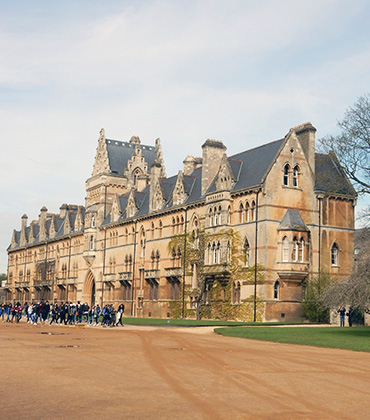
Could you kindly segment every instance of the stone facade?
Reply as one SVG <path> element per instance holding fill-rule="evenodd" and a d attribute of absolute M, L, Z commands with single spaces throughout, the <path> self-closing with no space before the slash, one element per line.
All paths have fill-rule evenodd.
<path fill-rule="evenodd" d="M 47 299 L 51 301 L 80 300 L 90 303 L 124 303 L 127 315 L 142 317 L 170 317 L 170 302 L 179 298 L 185 272 L 179 255 L 169 249 L 169 243 L 174 236 L 203 229 L 207 233 L 218 233 L 229 227 L 240 234 L 246 267 L 262 266 L 265 282 L 256 285 L 257 296 L 263 303 L 263 318 L 270 321 L 297 320 L 302 318 L 301 304 L 303 284 L 320 271 L 330 272 L 339 279 L 346 279 L 351 272 L 353 248 L 355 192 L 333 155 L 315 154 L 315 129 L 309 122 L 291 129 L 283 139 L 228 157 L 223 142 L 208 139 L 202 146 L 202 157 L 186 156 L 184 170 L 171 177 L 166 176 L 160 140 L 156 139 L 155 146 L 142 145 L 138 136 L 127 142 L 106 139 L 104 129 L 100 133 L 92 175 L 86 182 L 86 206 L 62 204 L 59 214 L 52 214 L 43 206 L 38 219 L 27 225 L 27 215 L 22 215 L 21 231 L 14 231 L 8 251 L 8 279 L 5 285 L 7 300 L 24 302 Z M 221 235 L 216 246 L 210 244 L 204 256 L 210 279 L 224 277 L 228 282 L 228 245 Z M 233 279 L 233 304 L 238 305 L 254 293 L 255 284 Z M 191 287 L 197 286 L 196 266 L 185 278 L 185 283 Z M 186 304 L 189 309 L 193 303 L 186 297 Z"/>

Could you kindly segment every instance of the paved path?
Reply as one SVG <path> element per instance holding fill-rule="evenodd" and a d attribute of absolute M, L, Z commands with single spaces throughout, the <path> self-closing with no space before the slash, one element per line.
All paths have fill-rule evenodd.
<path fill-rule="evenodd" d="M 113 329 L 0 324 L 0 373 L 0 418 L 51 419 L 108 419 L 173 420 L 182 419 L 227 420 L 268 419 L 274 420 L 367 419 L 370 415 L 370 354 L 341 350 L 321 349 L 312 347 L 263 342 L 218 336 L 209 328 L 175 328 L 127 326 Z"/>

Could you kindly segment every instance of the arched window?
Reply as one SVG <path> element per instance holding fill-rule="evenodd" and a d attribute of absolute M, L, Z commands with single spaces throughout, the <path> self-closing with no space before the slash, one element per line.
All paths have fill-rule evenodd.
<path fill-rule="evenodd" d="M 95 216 L 92 216 L 91 221 L 91 227 L 94 228 L 96 227 L 96 220 Z"/>
<path fill-rule="evenodd" d="M 158 250 L 156 251 L 155 260 L 156 260 L 155 265 L 156 270 L 159 270 L 160 262 L 160 254 Z"/>
<path fill-rule="evenodd" d="M 221 262 L 221 249 L 220 242 L 218 242 L 216 248 L 216 259 L 215 263 L 218 264 L 222 263 Z"/>
<path fill-rule="evenodd" d="M 246 220 L 247 222 L 251 221 L 250 216 L 250 207 L 249 202 L 246 202 L 246 207 L 245 211 L 246 215 Z"/>
<path fill-rule="evenodd" d="M 304 253 L 305 246 L 305 242 L 303 238 L 301 238 L 299 245 L 299 252 L 298 259 L 300 262 L 304 262 L 305 256 L 305 251 Z"/>
<path fill-rule="evenodd" d="M 240 215 L 239 214 L 240 223 L 244 223 L 244 208 L 243 203 L 240 203 L 239 209 Z"/>
<path fill-rule="evenodd" d="M 277 280 L 274 284 L 274 299 L 279 299 L 280 297 L 280 285 L 278 281 Z"/>
<path fill-rule="evenodd" d="M 250 263 L 250 248 L 249 243 L 247 239 L 245 239 L 244 246 L 245 263 L 245 267 L 249 267 Z"/>
<path fill-rule="evenodd" d="M 236 304 L 239 304 L 241 300 L 240 295 L 240 282 L 236 282 L 235 284 L 234 282 L 234 302 L 232 303 Z"/>
<path fill-rule="evenodd" d="M 252 201 L 251 206 L 250 212 L 251 216 L 251 221 L 254 221 L 255 219 L 255 201 Z"/>
<path fill-rule="evenodd" d="M 155 229 L 154 222 L 152 222 L 151 225 L 151 239 L 154 239 L 154 235 Z"/>
<path fill-rule="evenodd" d="M 90 237 L 90 245 L 89 243 L 90 250 L 93 250 L 94 248 L 94 237 L 92 234 Z"/>
<path fill-rule="evenodd" d="M 293 261 L 298 261 L 299 250 L 299 246 L 297 237 L 294 237 L 293 240 L 293 245 L 291 259 Z"/>
<path fill-rule="evenodd" d="M 230 206 L 228 206 L 227 213 L 227 224 L 230 224 L 231 222 L 231 210 Z"/>
<path fill-rule="evenodd" d="M 335 266 L 339 265 L 338 264 L 338 247 L 336 243 L 334 243 L 331 249 L 331 264 Z"/>
<path fill-rule="evenodd" d="M 213 227 L 211 226 L 213 226 L 213 212 L 211 207 L 209 210 L 209 226 Z"/>
<path fill-rule="evenodd" d="M 287 186 L 289 185 L 289 180 L 290 168 L 289 164 L 287 164 L 284 166 L 284 170 L 283 183 L 286 187 Z"/>
<path fill-rule="evenodd" d="M 283 238 L 282 245 L 282 258 L 283 262 L 285 262 L 289 261 L 289 241 L 287 237 L 286 236 Z"/>
<path fill-rule="evenodd" d="M 151 264 L 153 270 L 155 267 L 155 254 L 153 250 L 151 253 Z"/>
<path fill-rule="evenodd" d="M 172 231 L 173 235 L 176 233 L 175 228 L 176 223 L 175 218 L 172 218 Z"/>
<path fill-rule="evenodd" d="M 227 244 L 226 253 L 226 263 L 229 263 L 230 261 L 230 243 L 228 240 Z"/>
<path fill-rule="evenodd" d="M 296 165 L 293 170 L 293 185 L 294 187 L 298 187 L 298 181 L 299 171 L 299 167 L 300 166 Z"/>
<path fill-rule="evenodd" d="M 162 237 L 162 233 L 163 225 L 161 219 L 159 222 L 159 235 L 160 239 Z"/>

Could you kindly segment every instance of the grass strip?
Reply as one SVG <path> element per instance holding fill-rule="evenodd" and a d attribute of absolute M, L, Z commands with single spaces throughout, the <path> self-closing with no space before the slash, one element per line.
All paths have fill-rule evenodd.
<path fill-rule="evenodd" d="M 318 347 L 343 349 L 364 352 L 370 352 L 370 327 L 354 327 L 350 328 L 330 327 L 305 327 L 279 328 L 265 327 L 262 326 L 258 328 L 246 327 L 224 328 L 216 328 L 215 332 L 224 336 L 238 337 L 242 338 L 282 343 L 306 345 Z"/>
<path fill-rule="evenodd" d="M 226 326 L 230 327 L 243 326 L 249 326 L 278 325 L 296 325 L 298 324 L 277 323 L 254 323 L 230 321 L 212 320 L 205 320 L 183 319 L 166 319 L 148 318 L 144 318 L 124 317 L 123 322 L 127 324 L 136 325 L 159 326 L 179 326 L 186 327 L 219 326 Z"/>

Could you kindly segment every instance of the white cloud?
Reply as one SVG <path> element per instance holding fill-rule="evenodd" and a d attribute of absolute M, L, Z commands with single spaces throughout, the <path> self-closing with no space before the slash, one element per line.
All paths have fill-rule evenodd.
<path fill-rule="evenodd" d="M 7 9 L 0 5 L 0 58 L 3 64 L 0 69 L 0 109 L 2 125 L 0 162 L 1 196 L 8 198 L 0 202 L 0 246 L 3 250 L 8 246 L 13 228 L 19 229 L 21 215 L 26 212 L 30 219 L 36 218 L 43 204 L 55 213 L 63 202 L 82 204 L 84 199 L 84 182 L 91 172 L 99 130 L 104 126 L 108 137 L 127 141 L 133 135 L 139 135 L 143 143 L 152 144 L 157 137 L 161 137 L 168 175 L 176 174 L 186 154 L 200 155 L 202 142 L 208 137 L 224 140 L 230 154 L 285 136 L 290 127 L 309 120 L 318 128 L 318 135 L 324 135 L 335 129 L 336 120 L 369 86 L 369 30 L 366 18 L 370 8 L 366 1 L 295 1 L 291 0 L 269 1 L 157 1 L 65 2 L 54 5 L 36 1 L 25 2 L 23 7 Z M 0 273 L 6 269 L 6 253 L 0 254 Z"/>

